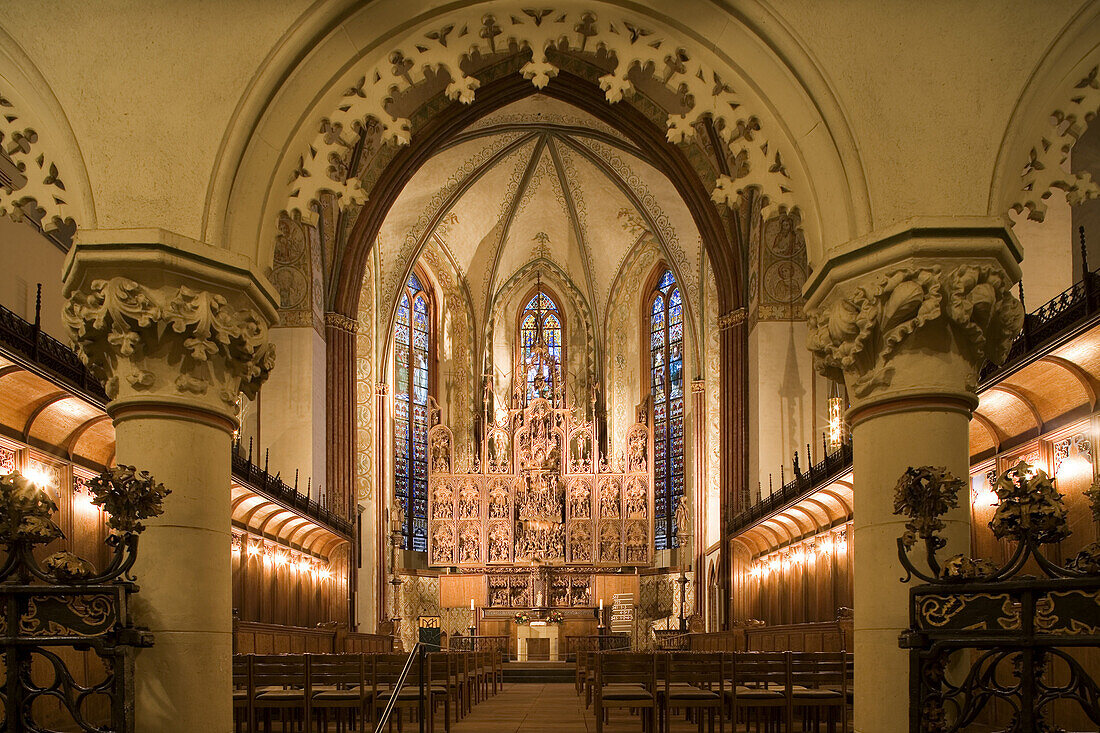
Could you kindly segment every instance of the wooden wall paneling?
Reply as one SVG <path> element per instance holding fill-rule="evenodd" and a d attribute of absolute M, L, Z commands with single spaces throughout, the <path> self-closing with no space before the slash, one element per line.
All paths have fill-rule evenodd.
<path fill-rule="evenodd" d="M 470 599 L 474 600 L 475 607 L 480 608 L 487 605 L 487 576 L 483 573 L 450 573 L 439 576 L 439 604 L 441 608 L 469 608 Z"/>

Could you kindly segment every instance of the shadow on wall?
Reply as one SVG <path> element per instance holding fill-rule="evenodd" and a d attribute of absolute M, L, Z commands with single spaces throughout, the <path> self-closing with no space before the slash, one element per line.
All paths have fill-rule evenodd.
<path fill-rule="evenodd" d="M 799 359 L 799 346 L 796 342 L 794 322 L 791 322 L 788 331 L 788 341 L 782 379 L 778 392 L 778 407 L 780 414 L 781 436 L 781 454 L 783 463 L 801 447 L 804 427 L 803 420 L 805 398 L 807 391 L 800 368 Z M 803 349 L 804 358 L 809 358 Z"/>

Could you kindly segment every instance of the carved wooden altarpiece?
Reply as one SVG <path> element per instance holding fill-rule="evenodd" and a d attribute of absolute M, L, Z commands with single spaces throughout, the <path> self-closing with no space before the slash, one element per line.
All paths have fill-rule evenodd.
<path fill-rule="evenodd" d="M 644 566 L 652 563 L 653 512 L 651 431 L 645 424 L 635 424 L 627 432 L 620 465 L 596 459 L 597 434 L 595 422 L 577 419 L 574 409 L 565 407 L 562 394 L 543 395 L 509 409 L 488 429 L 479 455 L 465 471 L 455 470 L 452 431 L 440 423 L 429 430 L 429 564 L 434 567 L 484 568 L 490 575 L 501 566 L 524 568 L 547 566 Z M 510 607 L 534 606 L 537 599 L 532 597 L 525 604 L 507 603 Z M 523 584 L 531 591 L 530 579 Z"/>

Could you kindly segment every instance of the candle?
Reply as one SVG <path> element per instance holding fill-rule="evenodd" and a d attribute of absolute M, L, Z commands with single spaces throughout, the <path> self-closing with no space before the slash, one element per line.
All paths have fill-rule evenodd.
<path fill-rule="evenodd" d="M 471 598 L 470 601 L 470 610 L 473 611 L 475 610 L 475 603 L 473 598 Z"/>
<path fill-rule="evenodd" d="M 599 601 L 599 609 L 602 613 L 604 606 L 603 599 L 601 598 Z"/>

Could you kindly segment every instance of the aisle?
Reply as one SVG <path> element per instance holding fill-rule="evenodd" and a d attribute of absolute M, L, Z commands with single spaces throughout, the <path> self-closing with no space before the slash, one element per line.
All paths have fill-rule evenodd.
<path fill-rule="evenodd" d="M 507 684 L 498 695 L 490 697 L 474 707 L 470 715 L 452 726 L 452 733 L 558 733 L 595 731 L 595 721 L 591 714 L 586 715 L 583 704 L 583 697 L 577 695 L 573 685 L 568 683 L 536 684 Z M 632 729 L 641 728 L 635 724 Z"/>
<path fill-rule="evenodd" d="M 585 710 L 582 696 L 577 695 L 573 685 L 567 683 L 545 684 L 513 684 L 507 685 L 497 696 L 491 696 L 473 709 L 469 716 L 452 726 L 452 733 L 595 733 L 595 720 L 591 710 Z M 611 724 L 603 726 L 605 733 L 640 733 L 641 727 L 638 717 L 630 717 L 623 709 L 612 712 Z M 696 725 L 685 722 L 681 716 L 673 722 L 672 733 L 693 732 L 697 730 Z M 440 733 L 443 729 L 441 720 L 437 719 L 436 732 Z"/>

